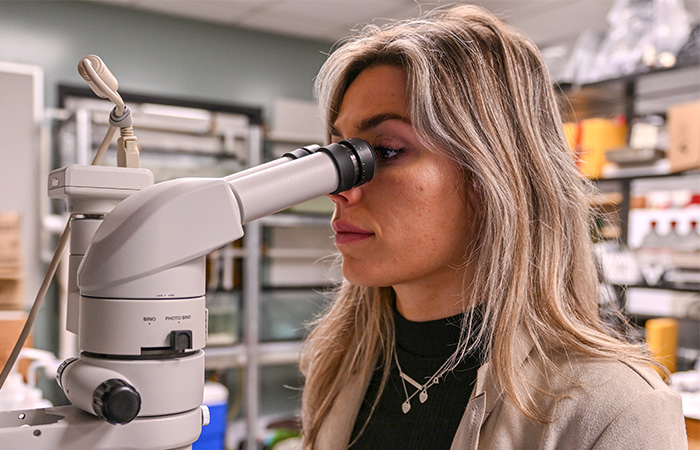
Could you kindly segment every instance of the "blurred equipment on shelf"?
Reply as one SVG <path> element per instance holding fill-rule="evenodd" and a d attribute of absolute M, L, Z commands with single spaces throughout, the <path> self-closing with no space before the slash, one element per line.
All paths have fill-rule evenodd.
<path fill-rule="evenodd" d="M 309 322 L 320 314 L 327 302 L 324 294 L 305 289 L 277 289 L 263 291 L 261 302 L 261 311 L 260 338 L 262 342 L 279 341 L 294 341 L 304 339 L 308 333 Z"/>
<path fill-rule="evenodd" d="M 247 165 L 248 151 L 256 124 L 260 119 L 258 111 L 227 104 L 218 104 L 187 100 L 178 105 L 178 99 L 145 95 L 127 92 L 121 94 L 128 103 L 133 121 L 138 124 L 139 145 L 141 165 L 153 171 L 155 182 L 184 177 L 222 177 L 241 170 Z M 59 104 L 64 114 L 56 125 L 56 165 L 62 166 L 74 163 L 85 164 L 89 162 L 91 149 L 99 144 L 109 124 L 108 115 L 112 107 L 108 101 L 94 98 L 89 90 L 66 85 L 59 85 Z M 111 161 L 116 157 L 114 145 L 107 149 L 106 161 Z"/>
<path fill-rule="evenodd" d="M 206 302 L 208 313 L 208 330 L 207 347 L 218 346 L 228 346 L 236 344 L 241 340 L 241 291 L 220 291 L 222 290 L 213 291 L 209 290 L 206 296 Z"/>
<path fill-rule="evenodd" d="M 695 292 L 639 287 L 631 287 L 627 289 L 626 304 L 626 310 L 629 314 L 650 317 L 670 317 L 696 320 L 700 320 L 700 294 Z"/>
<path fill-rule="evenodd" d="M 629 247 L 635 251 L 638 264 L 647 286 L 664 287 L 679 289 L 700 289 L 700 236 L 697 231 L 700 221 L 700 175 L 689 175 L 635 180 L 632 184 L 632 208 L 629 213 L 628 238 Z"/>
<path fill-rule="evenodd" d="M 333 234 L 330 224 L 330 214 L 308 218 L 294 223 L 295 216 L 291 215 L 276 217 L 265 222 L 278 225 L 266 229 L 265 234 L 266 238 L 263 253 L 266 262 L 263 272 L 263 281 L 265 287 L 315 287 L 328 286 L 330 282 L 340 281 L 342 277 L 336 255 L 336 250 L 331 238 Z"/>
<path fill-rule="evenodd" d="M 700 24 L 695 24 L 691 32 L 688 40 L 680 50 L 677 59 L 677 64 L 682 65 L 700 64 Z"/>
<path fill-rule="evenodd" d="M 589 203 L 594 212 L 594 226 L 592 230 L 592 235 L 594 242 L 610 240 L 620 240 L 622 233 L 622 225 L 620 220 L 619 211 L 620 205 L 624 199 L 621 193 L 613 191 L 608 192 L 601 189 L 600 193 L 594 195 L 589 199 Z"/>
<path fill-rule="evenodd" d="M 664 118 L 656 114 L 635 119 L 632 123 L 628 145 L 618 149 L 613 149 L 606 151 L 606 158 L 609 162 L 602 168 L 602 176 L 606 178 L 624 176 L 636 176 L 668 173 L 669 169 L 666 154 L 668 142 Z"/>
<path fill-rule="evenodd" d="M 554 72 L 551 70 L 552 62 L 547 59 L 547 63 L 554 80 L 560 83 L 569 83 L 575 85 L 580 85 L 585 83 L 592 78 L 590 73 L 593 69 L 596 56 L 601 43 L 605 35 L 604 33 L 596 30 L 586 30 L 578 35 L 572 47 L 570 52 L 561 52 L 568 55 L 568 60 L 564 63 L 563 68 L 559 71 Z M 544 57 L 549 53 L 549 48 L 546 47 L 542 49 Z"/>
<path fill-rule="evenodd" d="M 683 0 L 616 0 L 607 16 L 608 28 L 603 32 L 595 30 L 587 30 L 581 33 L 566 52 L 561 52 L 561 42 L 543 48 L 543 54 L 551 53 L 557 55 L 564 53 L 569 55 L 568 60 L 562 65 L 559 60 L 561 56 L 548 59 L 548 64 L 553 69 L 552 73 L 556 82 L 577 85 L 592 83 L 608 79 L 618 78 L 654 69 L 664 69 L 680 65 L 697 63 L 700 59 L 700 32 L 697 27 L 691 28 L 691 19 Z"/>
<path fill-rule="evenodd" d="M 634 252 L 630 251 L 627 247 L 622 245 L 617 240 L 609 240 L 595 244 L 595 250 L 597 259 L 606 282 L 621 286 L 637 285 L 642 282 L 642 273 L 638 264 L 638 260 Z"/>
<path fill-rule="evenodd" d="M 650 17 L 651 19 L 650 28 L 647 32 L 647 41 L 643 47 L 642 60 L 646 66 L 665 68 L 672 67 L 676 64 L 678 54 L 688 40 L 691 31 L 690 16 L 687 11 L 683 0 L 653 0 Z M 641 9 L 644 2 L 626 2 L 632 8 L 638 4 Z"/>

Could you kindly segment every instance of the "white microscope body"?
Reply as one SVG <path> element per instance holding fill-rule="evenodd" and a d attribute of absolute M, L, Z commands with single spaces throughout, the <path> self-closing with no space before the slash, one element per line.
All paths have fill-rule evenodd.
<path fill-rule="evenodd" d="M 62 363 L 56 378 L 73 406 L 0 413 L 0 447 L 10 449 L 190 449 L 207 420 L 206 408 L 201 406 L 204 382 L 204 351 L 207 333 L 207 313 L 205 305 L 205 258 L 208 253 L 243 236 L 243 224 L 321 195 L 340 192 L 371 180 L 377 161 L 371 146 L 358 138 L 323 147 L 313 146 L 289 153 L 282 158 L 221 179 L 177 179 L 153 185 L 152 176 L 146 169 L 111 168 L 98 166 L 72 166 L 52 172 L 49 178 L 50 196 L 67 199 L 71 220 L 71 251 L 67 329 L 77 334 L 81 354 Z"/>

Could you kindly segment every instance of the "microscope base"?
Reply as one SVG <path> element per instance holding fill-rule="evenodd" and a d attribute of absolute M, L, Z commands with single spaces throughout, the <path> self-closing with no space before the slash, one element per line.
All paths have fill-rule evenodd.
<path fill-rule="evenodd" d="M 201 432 L 202 420 L 202 411 L 198 408 L 184 413 L 166 416 L 138 418 L 126 425 L 112 425 L 73 406 L 63 406 L 50 408 L 0 412 L 0 441 L 2 448 L 12 449 L 53 450 L 65 449 L 78 450 L 189 450 Z"/>

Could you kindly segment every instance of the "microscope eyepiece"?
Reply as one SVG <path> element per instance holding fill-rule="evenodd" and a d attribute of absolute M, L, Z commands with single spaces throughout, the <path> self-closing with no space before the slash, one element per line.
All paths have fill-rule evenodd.
<path fill-rule="evenodd" d="M 316 151 L 324 152 L 330 156 L 337 169 L 339 178 L 337 189 L 330 194 L 337 194 L 363 184 L 371 180 L 375 172 L 377 164 L 376 154 L 370 144 L 363 140 L 358 138 L 352 138 L 318 148 Z"/>
<path fill-rule="evenodd" d="M 305 147 L 301 147 L 286 153 L 282 156 L 287 157 L 291 160 L 300 158 L 301 157 L 306 156 L 315 152 L 321 147 L 314 144 L 313 145 L 309 145 Z"/>

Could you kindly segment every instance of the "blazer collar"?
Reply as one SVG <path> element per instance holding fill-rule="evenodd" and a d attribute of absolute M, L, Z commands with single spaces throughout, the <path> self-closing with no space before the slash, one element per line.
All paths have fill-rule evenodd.
<path fill-rule="evenodd" d="M 372 370 L 368 373 L 360 374 L 351 378 L 345 386 L 339 393 L 334 401 L 329 414 L 325 417 L 318 434 L 316 444 L 313 450 L 337 450 L 346 449 L 350 441 L 353 428 L 372 375 Z"/>
<path fill-rule="evenodd" d="M 503 401 L 504 393 L 492 369 L 492 364 L 489 360 L 481 366 L 477 373 L 477 379 L 465 411 L 457 430 L 451 446 L 451 450 L 477 450 L 479 445 L 481 428 L 498 403 Z M 518 348 L 517 352 L 518 364 L 521 368 L 535 345 L 526 333 L 520 332 L 518 338 Z"/>
<path fill-rule="evenodd" d="M 505 394 L 492 369 L 492 363 L 488 360 L 479 368 L 475 385 L 470 397 L 470 401 L 475 398 L 484 395 L 486 399 L 484 406 L 486 415 L 484 420 L 493 409 L 498 401 Z M 534 348 L 534 344 L 528 334 L 521 330 L 518 334 L 517 338 L 517 365 L 522 367 L 528 357 Z"/>

